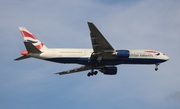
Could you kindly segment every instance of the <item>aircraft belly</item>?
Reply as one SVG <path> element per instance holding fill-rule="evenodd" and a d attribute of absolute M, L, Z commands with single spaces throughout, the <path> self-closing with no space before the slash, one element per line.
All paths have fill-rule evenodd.
<path fill-rule="evenodd" d="M 153 64 L 165 62 L 165 60 L 158 59 L 154 58 L 118 58 L 120 59 L 106 60 L 102 60 L 101 62 L 102 66 L 103 64 L 106 65 L 111 65 L 126 64 Z"/>
<path fill-rule="evenodd" d="M 69 63 L 82 64 L 87 64 L 89 59 L 87 58 L 76 58 L 70 57 L 72 58 L 49 58 L 44 60 L 60 63 L 64 63 L 71 64 Z"/>
<path fill-rule="evenodd" d="M 80 58 L 75 57 L 73 58 L 74 57 L 68 58 L 70 57 L 64 58 L 65 57 L 61 58 L 49 58 L 44 60 L 60 63 L 75 64 L 91 65 L 94 64 L 107 65 L 111 65 L 126 64 L 153 64 L 160 63 L 164 62 L 164 60 L 152 58 L 121 58 L 108 60 L 107 58 L 106 60 L 102 59 L 101 61 L 95 60 L 91 60 L 90 62 L 88 57 Z"/>
<path fill-rule="evenodd" d="M 121 59 L 119 60 L 123 63 L 121 64 L 153 64 L 160 63 L 164 62 L 164 60 L 153 58 L 130 58 L 126 59 Z"/>

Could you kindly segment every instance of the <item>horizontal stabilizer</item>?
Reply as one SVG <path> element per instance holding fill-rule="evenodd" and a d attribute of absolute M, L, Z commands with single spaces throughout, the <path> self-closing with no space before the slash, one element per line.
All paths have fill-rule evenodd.
<path fill-rule="evenodd" d="M 28 42 L 24 42 L 26 48 L 29 54 L 30 53 L 41 53 L 41 51 L 35 47 L 32 43 Z"/>
<path fill-rule="evenodd" d="M 13 60 L 17 60 L 15 61 L 26 59 L 31 57 L 28 56 L 22 56 Z"/>

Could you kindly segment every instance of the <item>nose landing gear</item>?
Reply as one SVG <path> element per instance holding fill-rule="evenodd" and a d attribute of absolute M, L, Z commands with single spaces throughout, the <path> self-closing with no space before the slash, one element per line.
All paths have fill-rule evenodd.
<path fill-rule="evenodd" d="M 155 71 L 159 70 L 158 69 L 159 64 L 155 64 L 156 68 L 155 66 Z"/>

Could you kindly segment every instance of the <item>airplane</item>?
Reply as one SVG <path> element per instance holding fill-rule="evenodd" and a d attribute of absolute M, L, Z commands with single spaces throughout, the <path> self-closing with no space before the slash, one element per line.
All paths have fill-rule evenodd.
<path fill-rule="evenodd" d="M 164 54 L 161 52 L 153 50 L 139 50 L 121 49 L 117 50 L 113 48 L 109 42 L 108 42 L 95 25 L 91 22 L 87 22 L 90 32 L 90 37 L 92 45 L 92 49 L 80 49 L 76 48 L 72 49 L 68 48 L 48 48 L 30 32 L 24 27 L 19 27 L 21 33 L 24 39 L 24 44 L 26 48 L 27 49 L 20 52 L 22 56 L 14 60 L 19 60 L 26 59 L 31 57 L 39 59 L 58 63 L 71 64 L 78 64 L 82 65 L 82 66 L 69 70 L 56 73 L 55 74 L 63 75 L 66 74 L 70 74 L 83 71 L 89 70 L 91 71 L 87 74 L 88 78 L 90 76 L 97 75 L 98 71 L 106 75 L 116 75 L 118 71 L 117 70 L 117 65 L 126 64 L 154 64 L 155 66 L 155 71 L 159 70 L 158 69 L 158 66 L 162 63 L 169 60 L 169 57 Z"/>

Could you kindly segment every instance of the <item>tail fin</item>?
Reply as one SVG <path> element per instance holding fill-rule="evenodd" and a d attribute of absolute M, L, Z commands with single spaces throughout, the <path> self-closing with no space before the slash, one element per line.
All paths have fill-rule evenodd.
<path fill-rule="evenodd" d="M 24 27 L 19 27 L 21 33 L 25 41 L 24 40 L 24 44 L 27 50 L 21 51 L 20 54 L 24 56 L 21 56 L 21 57 L 14 59 L 17 60 L 21 60 L 26 59 L 32 57 L 28 54 L 31 53 L 42 53 L 43 50 L 48 49 L 44 44 L 40 41 L 31 33 Z"/>
<path fill-rule="evenodd" d="M 24 27 L 19 27 L 21 33 L 25 41 L 28 42 L 32 43 L 32 45 L 33 45 L 38 49 L 41 51 L 46 50 L 44 49 L 49 49 L 39 40 L 30 32 Z"/>

